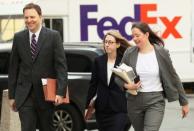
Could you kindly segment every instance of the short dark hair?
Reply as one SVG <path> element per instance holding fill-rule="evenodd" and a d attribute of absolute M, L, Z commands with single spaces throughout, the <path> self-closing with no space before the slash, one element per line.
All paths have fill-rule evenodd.
<path fill-rule="evenodd" d="M 35 9 L 36 11 L 39 15 L 40 16 L 42 16 L 42 12 L 40 6 L 36 4 L 32 3 L 30 3 L 26 5 L 25 6 L 23 9 L 23 14 L 25 10 L 30 9 Z"/>

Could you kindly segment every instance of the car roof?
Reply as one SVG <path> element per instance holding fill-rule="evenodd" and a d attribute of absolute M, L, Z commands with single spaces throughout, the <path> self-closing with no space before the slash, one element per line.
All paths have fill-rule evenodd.
<path fill-rule="evenodd" d="M 89 51 L 103 50 L 103 45 L 99 43 L 89 42 L 66 42 L 64 43 L 63 44 L 64 50 L 91 50 Z M 7 42 L 9 43 L 4 43 L 0 44 L 0 52 L 10 52 L 12 47 L 12 42 Z"/>
<path fill-rule="evenodd" d="M 4 43 L 0 44 L 0 52 L 10 52 L 12 47 L 12 43 Z"/>

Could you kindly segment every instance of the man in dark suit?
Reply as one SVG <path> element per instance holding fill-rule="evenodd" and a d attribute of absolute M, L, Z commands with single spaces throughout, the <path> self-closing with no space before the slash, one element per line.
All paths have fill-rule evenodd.
<path fill-rule="evenodd" d="M 42 26 L 42 16 L 41 9 L 37 4 L 30 3 L 25 6 L 23 10 L 24 18 L 27 29 L 17 33 L 14 35 L 13 44 L 12 50 L 10 58 L 9 79 L 9 94 L 10 104 L 12 109 L 19 112 L 19 116 L 20 118 L 22 131 L 36 131 L 37 121 L 39 121 L 40 131 L 53 131 L 51 121 L 52 120 L 53 108 L 54 107 L 53 103 L 45 101 L 43 91 L 41 79 L 44 78 L 57 78 L 57 94 L 55 100 L 55 104 L 61 104 L 63 98 L 66 91 L 67 81 L 67 70 L 66 59 L 63 48 L 62 41 L 60 35 L 57 31 L 53 31 Z"/>

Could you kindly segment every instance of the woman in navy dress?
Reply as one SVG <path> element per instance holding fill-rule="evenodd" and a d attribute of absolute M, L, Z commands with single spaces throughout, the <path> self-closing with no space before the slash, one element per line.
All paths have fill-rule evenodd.
<path fill-rule="evenodd" d="M 129 122 L 127 115 L 127 102 L 125 94 L 125 91 L 117 85 L 114 81 L 115 74 L 112 73 L 112 68 L 117 66 L 120 62 L 122 58 L 124 51 L 130 46 L 127 40 L 116 30 L 110 30 L 104 37 L 103 41 L 103 45 L 105 50 L 105 54 L 96 58 L 94 62 L 91 81 L 90 83 L 90 87 L 88 93 L 87 101 L 86 106 L 86 110 L 88 109 L 91 103 L 92 99 L 96 96 L 95 105 L 94 103 L 95 109 L 95 113 L 98 126 L 99 130 L 102 131 L 123 131 L 127 130 L 127 125 L 130 125 Z"/>

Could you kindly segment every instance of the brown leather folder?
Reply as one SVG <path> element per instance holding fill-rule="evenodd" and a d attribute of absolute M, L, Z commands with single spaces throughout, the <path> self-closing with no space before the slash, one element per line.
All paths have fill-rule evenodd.
<path fill-rule="evenodd" d="M 49 78 L 45 79 L 47 80 L 46 85 L 43 85 L 43 89 L 46 102 L 47 101 L 55 102 L 56 93 L 57 87 L 57 83 L 56 79 Z M 65 98 L 63 99 L 63 103 L 69 103 L 69 95 L 68 86 L 67 89 L 66 94 L 64 94 Z"/>

